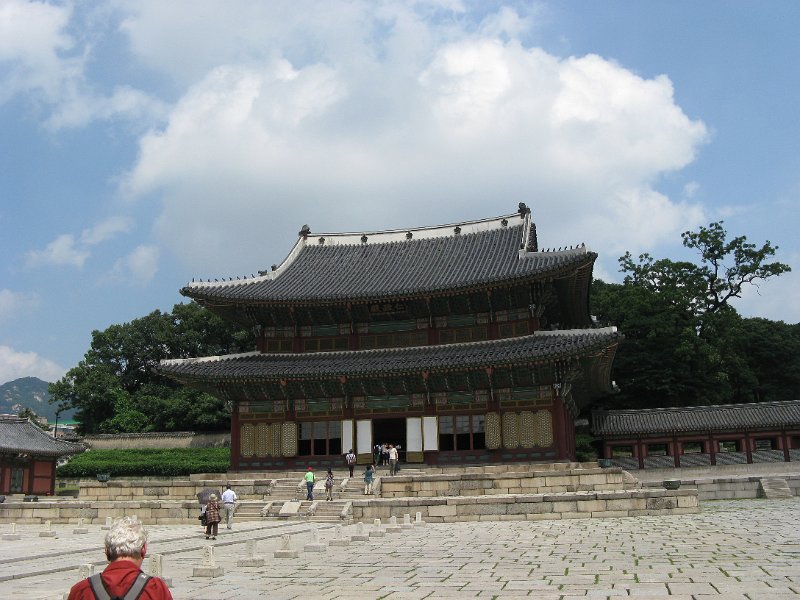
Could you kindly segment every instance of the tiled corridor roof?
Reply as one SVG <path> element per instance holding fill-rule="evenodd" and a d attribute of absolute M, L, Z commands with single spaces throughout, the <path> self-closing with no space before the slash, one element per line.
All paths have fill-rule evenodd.
<path fill-rule="evenodd" d="M 592 430 L 595 435 L 604 436 L 616 436 L 661 433 L 669 433 L 796 427 L 800 427 L 800 400 L 741 404 L 630 410 L 594 411 L 592 415 Z"/>
<path fill-rule="evenodd" d="M 13 417 L 0 417 L 0 454 L 26 454 L 34 456 L 51 456 L 55 457 L 79 453 L 84 450 L 83 446 L 53 438 L 49 434 L 25 419 Z"/>

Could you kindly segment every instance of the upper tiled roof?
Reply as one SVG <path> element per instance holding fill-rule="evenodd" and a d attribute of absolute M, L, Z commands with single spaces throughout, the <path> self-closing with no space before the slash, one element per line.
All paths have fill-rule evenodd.
<path fill-rule="evenodd" d="M 621 337 L 613 327 L 600 329 L 568 330 L 547 332 L 541 331 L 531 335 L 514 338 L 477 342 L 419 347 L 319 353 L 273 354 L 250 353 L 215 357 L 167 360 L 161 362 L 159 368 L 162 373 L 180 380 L 199 379 L 211 380 L 276 379 L 305 377 L 324 378 L 345 376 L 364 377 L 376 374 L 385 376 L 453 369 L 464 369 L 523 364 L 569 356 L 582 356 L 608 347 L 618 342 Z"/>
<path fill-rule="evenodd" d="M 596 411 L 592 413 L 592 430 L 596 435 L 605 436 L 692 432 L 793 427 L 800 427 L 800 400 L 788 401 L 690 407 L 634 410 Z"/>
<path fill-rule="evenodd" d="M 220 282 L 210 281 L 192 282 L 180 291 L 183 295 L 197 299 L 243 302 L 273 302 L 334 301 L 394 297 L 455 290 L 536 276 L 556 275 L 575 267 L 593 263 L 596 256 L 584 246 L 556 251 L 538 251 L 528 209 L 523 206 L 519 213 L 491 219 L 437 227 L 366 233 L 311 234 L 305 227 L 287 259 L 271 271 L 262 271 L 259 276 Z"/>
<path fill-rule="evenodd" d="M 55 457 L 72 454 L 81 453 L 84 449 L 81 445 L 52 438 L 49 434 L 25 419 L 13 417 L 0 417 L 0 453 L 7 454 L 26 454 L 34 456 L 51 456 Z"/>

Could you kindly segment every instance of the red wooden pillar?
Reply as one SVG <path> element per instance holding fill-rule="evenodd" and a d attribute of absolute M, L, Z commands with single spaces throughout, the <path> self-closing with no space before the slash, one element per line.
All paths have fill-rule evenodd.
<path fill-rule="evenodd" d="M 240 459 L 240 420 L 239 416 L 238 403 L 234 403 L 232 407 L 231 422 L 231 446 L 230 453 L 231 469 L 236 472 L 239 469 Z"/>

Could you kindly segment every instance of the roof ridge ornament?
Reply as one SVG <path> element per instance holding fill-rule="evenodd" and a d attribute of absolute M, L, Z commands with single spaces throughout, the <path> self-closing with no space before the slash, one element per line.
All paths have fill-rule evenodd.
<path fill-rule="evenodd" d="M 311 232 L 310 227 L 306 224 L 304 224 L 298 233 L 299 236 L 305 238 L 309 235 L 311 234 Z"/>
<path fill-rule="evenodd" d="M 520 202 L 518 206 L 518 211 L 521 216 L 525 216 L 526 214 L 530 214 L 531 210 L 524 202 Z"/>

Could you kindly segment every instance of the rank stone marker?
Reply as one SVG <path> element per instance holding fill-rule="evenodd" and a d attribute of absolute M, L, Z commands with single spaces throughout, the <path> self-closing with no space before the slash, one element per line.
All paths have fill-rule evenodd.
<path fill-rule="evenodd" d="M 329 542 L 329 546 L 346 546 L 350 544 L 350 537 L 342 537 L 342 526 L 338 524 L 335 528 L 335 534 L 333 538 Z"/>
<path fill-rule="evenodd" d="M 422 513 L 420 512 L 416 512 L 416 518 L 415 516 L 414 526 L 423 526 L 426 524 L 422 519 Z"/>
<path fill-rule="evenodd" d="M 163 576 L 163 556 L 160 554 L 150 554 L 148 557 L 148 566 L 147 571 L 149 575 L 158 577 L 162 579 L 168 587 L 172 588 L 172 578 Z"/>
<path fill-rule="evenodd" d="M 274 552 L 274 558 L 299 558 L 299 551 L 292 549 L 291 542 L 291 535 L 284 535 L 282 539 L 282 545 L 280 549 Z"/>
<path fill-rule="evenodd" d="M 20 535 L 16 531 L 16 523 L 10 523 L 10 533 L 4 533 L 2 537 L 3 541 L 8 541 L 21 540 Z"/>
<path fill-rule="evenodd" d="M 79 566 L 79 578 L 80 580 L 88 578 L 94 574 L 94 565 L 90 564 L 84 564 Z"/>
<path fill-rule="evenodd" d="M 210 577 L 212 578 L 222 576 L 224 573 L 224 567 L 216 565 L 213 546 L 204 546 L 202 550 L 202 565 L 193 568 L 193 577 Z"/>
<path fill-rule="evenodd" d="M 356 526 L 356 533 L 349 537 L 353 541 L 369 541 L 369 536 L 365 530 L 363 522 L 359 522 Z"/>
<path fill-rule="evenodd" d="M 316 529 L 312 529 L 312 541 L 304 546 L 304 552 L 322 552 L 327 549 L 327 545 L 319 540 L 319 531 Z"/>
<path fill-rule="evenodd" d="M 402 532 L 402 528 L 398 525 L 396 516 L 392 515 L 390 519 L 389 525 L 386 527 L 385 531 L 388 533 L 398 533 Z"/>
<path fill-rule="evenodd" d="M 263 567 L 265 564 L 265 559 L 261 557 L 256 557 L 257 544 L 257 540 L 252 539 L 246 541 L 246 545 L 245 549 L 246 553 L 246 557 L 237 560 L 237 567 Z"/>
<path fill-rule="evenodd" d="M 373 529 L 369 533 L 369 537 L 385 537 L 386 532 L 381 526 L 381 519 L 375 519 L 373 525 Z"/>
<path fill-rule="evenodd" d="M 52 529 L 50 520 L 46 520 L 44 524 L 43 530 L 39 532 L 39 537 L 55 537 L 56 533 Z"/>
<path fill-rule="evenodd" d="M 73 534 L 77 534 L 80 535 L 84 534 L 88 534 L 88 528 L 84 527 L 84 520 L 83 518 L 79 518 L 77 527 L 73 530 Z"/>
<path fill-rule="evenodd" d="M 405 529 L 412 528 L 413 528 L 413 524 L 411 521 L 410 515 L 408 514 L 404 514 L 403 522 L 401 526 Z"/>
<path fill-rule="evenodd" d="M 105 524 L 106 525 L 101 526 L 102 531 L 103 530 L 110 530 L 111 527 L 113 523 L 113 518 L 111 517 L 106 517 Z"/>

